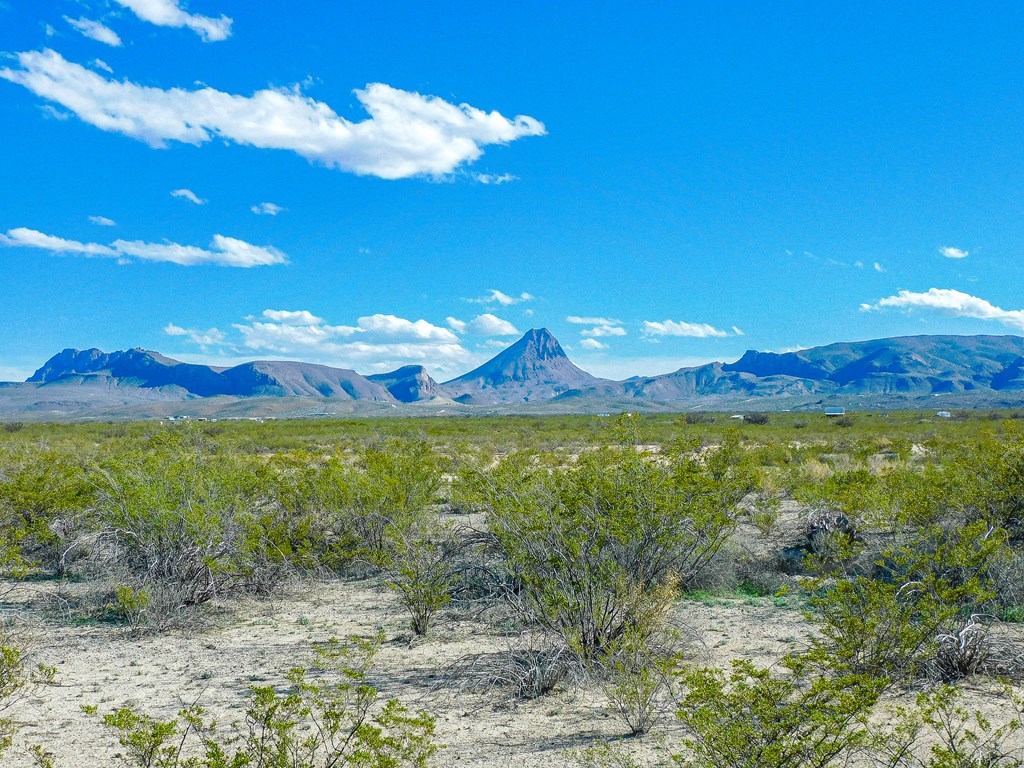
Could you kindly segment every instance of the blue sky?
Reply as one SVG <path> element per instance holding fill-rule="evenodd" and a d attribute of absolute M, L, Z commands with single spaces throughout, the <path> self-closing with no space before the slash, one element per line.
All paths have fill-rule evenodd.
<path fill-rule="evenodd" d="M 1024 333 L 1024 281 L 1018 268 L 1024 237 L 1024 7 L 1017 3 L 644 3 L 455 3 L 204 0 L 2 0 L 0 9 L 0 137 L 0 379 L 21 379 L 62 347 L 151 348 L 181 359 L 216 363 L 273 358 L 310 360 L 373 373 L 415 361 L 443 380 L 464 372 L 533 327 L 548 326 L 582 367 L 600 375 L 656 374 L 699 362 L 736 359 L 746 348 L 784 350 L 838 341 L 923 333 Z"/>

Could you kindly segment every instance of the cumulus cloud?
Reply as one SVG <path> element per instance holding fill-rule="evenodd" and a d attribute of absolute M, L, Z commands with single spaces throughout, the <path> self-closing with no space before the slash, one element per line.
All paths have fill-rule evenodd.
<path fill-rule="evenodd" d="M 466 299 L 466 301 L 471 303 L 486 304 L 496 303 L 502 306 L 510 306 L 518 303 L 532 301 L 535 297 L 529 293 L 523 292 L 517 297 L 508 295 L 496 289 L 489 289 L 484 297 Z"/>
<path fill-rule="evenodd" d="M 931 309 L 947 315 L 997 321 L 1006 326 L 1019 330 L 1024 330 L 1024 310 L 1006 310 L 994 305 L 985 299 L 973 296 L 954 289 L 944 289 L 932 288 L 925 292 L 899 291 L 896 295 L 884 298 L 873 304 L 861 304 L 860 309 L 864 311 L 875 311 L 887 308 L 899 308 L 911 311 L 915 309 Z"/>
<path fill-rule="evenodd" d="M 519 335 L 520 331 L 510 322 L 489 313 L 484 313 L 473 319 L 469 324 L 469 328 L 471 331 L 481 335 L 497 336 L 512 335 Z"/>
<path fill-rule="evenodd" d="M 585 338 L 580 342 L 581 346 L 587 349 L 595 350 L 608 349 L 608 345 L 601 342 L 593 338 Z"/>
<path fill-rule="evenodd" d="M 233 328 L 240 334 L 242 346 L 247 349 L 281 355 L 297 355 L 344 367 L 368 367 L 374 370 L 387 370 L 409 362 L 425 362 L 440 371 L 449 372 L 475 359 L 460 343 L 452 331 L 432 324 L 425 320 L 410 320 L 389 314 L 377 314 L 359 317 L 354 325 L 331 325 L 322 318 L 306 310 L 283 310 L 267 309 L 258 317 L 247 318 L 247 322 L 234 324 Z"/>
<path fill-rule="evenodd" d="M 944 257 L 954 259 L 962 259 L 969 256 L 969 251 L 964 250 L 954 247 L 950 247 L 942 247 L 938 250 Z"/>
<path fill-rule="evenodd" d="M 0 236 L 0 245 L 11 247 L 27 247 L 65 254 L 173 263 L 185 266 L 191 266 L 208 264 L 242 268 L 289 263 L 287 257 L 280 251 L 270 246 L 257 246 L 238 239 L 216 234 L 208 249 L 169 242 L 153 243 L 138 241 L 117 240 L 109 245 L 81 242 L 46 234 L 27 228 L 15 228 Z"/>
<path fill-rule="evenodd" d="M 262 316 L 275 322 L 291 325 L 308 326 L 325 324 L 325 320 L 305 310 L 276 310 L 268 309 L 263 311 Z"/>
<path fill-rule="evenodd" d="M 186 200 L 196 205 L 205 205 L 208 201 L 207 199 L 201 198 L 191 190 L 186 188 L 171 190 L 171 196 L 177 198 Z"/>
<path fill-rule="evenodd" d="M 451 330 L 432 324 L 425 320 L 410 321 L 390 314 L 377 314 L 360 318 L 357 322 L 360 330 L 369 334 L 391 338 L 402 338 L 419 341 L 431 341 L 458 342 L 457 338 Z"/>
<path fill-rule="evenodd" d="M 456 105 L 437 98 L 373 82 L 354 94 L 370 117 L 357 123 L 338 115 L 330 106 L 302 95 L 297 89 L 263 89 L 247 97 L 204 87 L 194 90 L 175 88 L 167 90 L 107 78 L 48 50 L 16 53 L 17 67 L 0 68 L 0 76 L 68 109 L 84 121 L 103 130 L 120 133 L 159 148 L 172 141 L 198 145 L 217 139 L 259 148 L 287 150 L 324 165 L 352 173 L 394 179 L 422 175 L 443 176 L 480 157 L 486 145 L 508 143 L 522 137 L 545 134 L 543 123 L 522 114 L 510 119 L 495 111 L 487 112 L 466 104 Z"/>
<path fill-rule="evenodd" d="M 142 20 L 160 26 L 176 28 L 188 28 L 197 33 L 205 43 L 225 40 L 230 36 L 233 20 L 222 14 L 219 19 L 188 13 L 181 8 L 178 0 L 114 0 L 131 11 Z"/>
<path fill-rule="evenodd" d="M 63 16 L 65 21 L 84 36 L 112 47 L 121 47 L 122 41 L 116 32 L 111 29 L 100 22 L 84 18 L 75 19 L 68 16 Z"/>
<path fill-rule="evenodd" d="M 714 327 L 705 323 L 693 323 L 680 321 L 666 320 L 661 322 L 651 321 L 644 321 L 643 333 L 650 336 L 716 337 L 725 337 L 729 335 L 726 331 Z"/>
<path fill-rule="evenodd" d="M 252 212 L 258 215 L 264 215 L 275 216 L 286 209 L 272 202 L 263 202 L 251 207 Z"/>
<path fill-rule="evenodd" d="M 512 323 L 489 313 L 482 313 L 468 322 L 449 316 L 446 321 L 450 328 L 461 334 L 468 333 L 489 336 L 498 336 L 517 335 L 521 333 Z"/>
<path fill-rule="evenodd" d="M 90 222 L 99 226 L 111 227 L 116 225 L 115 221 L 107 217 L 103 216 L 89 216 L 88 218 Z"/>
<path fill-rule="evenodd" d="M 224 343 L 226 339 L 226 334 L 215 327 L 205 330 L 191 329 L 178 326 L 173 323 L 168 323 L 163 330 L 165 334 L 177 337 L 187 337 L 189 340 L 203 348 Z"/>
<path fill-rule="evenodd" d="M 887 270 L 883 267 L 878 261 L 874 262 L 873 267 L 876 272 L 883 273 Z"/>

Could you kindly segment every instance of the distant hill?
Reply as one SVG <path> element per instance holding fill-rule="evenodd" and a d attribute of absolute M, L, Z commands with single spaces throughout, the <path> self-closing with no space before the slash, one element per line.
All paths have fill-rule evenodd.
<path fill-rule="evenodd" d="M 408 365 L 388 373 L 366 376 L 370 381 L 378 383 L 384 386 L 396 400 L 406 403 L 428 400 L 448 399 L 452 395 L 444 387 L 431 378 L 424 367 L 420 365 Z"/>
<path fill-rule="evenodd" d="M 571 390 L 598 387 L 606 381 L 595 377 L 574 365 L 553 335 L 545 328 L 530 330 L 518 341 L 482 365 L 466 374 L 443 384 L 457 402 L 468 404 L 485 404 L 547 400 Z"/>
<path fill-rule="evenodd" d="M 97 349 L 84 350 L 65 349 L 49 360 L 26 381 L 47 385 L 76 380 L 109 378 L 117 381 L 120 386 L 136 386 L 142 389 L 174 387 L 180 389 L 183 398 L 221 396 L 244 397 L 270 396 L 285 397 L 315 397 L 396 402 L 385 386 L 371 381 L 351 370 L 299 362 L 275 361 L 258 361 L 227 368 L 190 364 L 168 358 L 158 353 L 137 348 L 121 352 L 105 353 Z"/>
<path fill-rule="evenodd" d="M 846 403 L 858 407 L 929 407 L 940 402 L 952 407 L 1024 405 L 1024 338 L 1016 336 L 913 336 L 839 343 L 787 353 L 748 351 L 733 363 L 716 362 L 659 375 L 615 381 L 595 377 L 575 365 L 548 329 L 535 329 L 473 371 L 439 385 L 421 365 L 407 365 L 388 373 L 363 376 L 354 371 L 302 362 L 258 361 L 227 367 L 189 364 L 140 348 L 107 353 L 97 349 L 65 349 L 46 362 L 25 383 L 0 383 L 0 414 L 42 418 L 156 416 L 189 409 L 196 414 L 277 415 L 427 413 L 597 412 L 618 409 L 758 408 L 807 408 Z"/>

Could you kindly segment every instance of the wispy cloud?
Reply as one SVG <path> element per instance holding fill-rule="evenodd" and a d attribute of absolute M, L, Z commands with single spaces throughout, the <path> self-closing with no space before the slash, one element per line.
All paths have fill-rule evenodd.
<path fill-rule="evenodd" d="M 994 305 L 985 299 L 973 296 L 954 289 L 944 289 L 932 288 L 925 292 L 900 291 L 895 295 L 881 299 L 873 304 L 861 304 L 860 309 L 864 311 L 877 311 L 886 308 L 898 308 L 910 311 L 917 309 L 931 309 L 947 315 L 995 321 L 1009 327 L 1024 331 L 1024 310 L 1006 310 Z"/>
<path fill-rule="evenodd" d="M 664 321 L 643 321 L 643 334 L 650 336 L 673 336 L 706 338 L 707 337 L 729 337 L 729 332 L 717 328 L 705 323 L 694 323 L 682 321 L 666 320 Z"/>
<path fill-rule="evenodd" d="M 99 226 L 110 227 L 115 226 L 116 222 L 108 217 L 102 216 L 89 216 L 88 220 L 92 223 Z"/>
<path fill-rule="evenodd" d="M 873 268 L 876 272 L 883 273 L 886 271 L 884 267 L 878 262 L 877 261 L 873 263 Z"/>
<path fill-rule="evenodd" d="M 570 316 L 566 317 L 566 321 L 573 324 L 594 326 L 580 331 L 580 336 L 593 338 L 602 337 L 620 337 L 628 335 L 626 329 L 622 327 L 622 322 L 616 319 L 601 317 Z M 589 348 L 594 349 L 598 348 L 593 345 L 583 345 Z M 607 345 L 602 345 L 600 348 L 607 348 Z"/>
<path fill-rule="evenodd" d="M 170 242 L 152 243 L 141 241 L 116 240 L 109 245 L 82 242 L 58 237 L 27 228 L 15 228 L 0 236 L 0 246 L 33 248 L 56 253 L 94 257 L 114 258 L 125 261 L 134 259 L 143 261 L 168 262 L 184 266 L 211 265 L 245 268 L 289 263 L 288 258 L 282 252 L 271 246 L 257 246 L 238 239 L 217 234 L 213 236 L 211 244 L 207 249 Z"/>
<path fill-rule="evenodd" d="M 60 104 L 86 122 L 106 131 L 121 133 L 159 148 L 172 141 L 199 145 L 217 139 L 260 148 L 288 150 L 329 167 L 358 174 L 394 179 L 423 175 L 441 176 L 479 158 L 488 144 L 503 145 L 520 138 L 545 134 L 543 123 L 524 115 L 509 119 L 495 111 L 487 112 L 466 104 L 454 105 L 441 99 L 397 89 L 382 83 L 371 83 L 354 94 L 371 117 L 356 123 L 337 115 L 327 104 L 306 97 L 297 88 L 260 90 L 248 97 L 205 87 L 196 90 L 152 88 L 125 81 L 115 81 L 67 60 L 53 50 L 16 53 L 17 67 L 0 68 L 0 77 L 23 86 L 42 98 Z"/>
<path fill-rule="evenodd" d="M 519 177 L 507 173 L 498 175 L 492 174 L 473 173 L 471 178 L 480 183 L 486 185 L 500 185 L 518 180 Z"/>
<path fill-rule="evenodd" d="M 233 20 L 223 15 L 218 18 L 214 18 L 188 13 L 181 8 L 178 0 L 114 0 L 121 5 L 131 10 L 139 19 L 159 26 L 177 28 L 188 28 L 195 32 L 206 42 L 222 41 L 230 37 Z"/>
<path fill-rule="evenodd" d="M 600 350 L 609 349 L 608 345 L 601 342 L 593 338 L 585 338 L 579 343 L 583 348 L 591 350 Z"/>
<path fill-rule="evenodd" d="M 120 47 L 122 44 L 122 40 L 116 32 L 100 22 L 84 18 L 75 19 L 68 16 L 63 16 L 65 21 L 84 36 L 112 47 Z"/>
<path fill-rule="evenodd" d="M 191 190 L 186 188 L 171 191 L 171 196 L 177 198 L 186 200 L 196 205 L 203 205 L 207 204 L 208 200 L 200 197 Z"/>
<path fill-rule="evenodd" d="M 509 295 L 495 289 L 489 289 L 484 297 L 464 299 L 469 303 L 487 304 L 497 303 L 502 306 L 510 306 L 518 303 L 532 301 L 535 297 L 529 293 L 523 292 L 518 297 Z"/>
<path fill-rule="evenodd" d="M 251 207 L 252 212 L 258 215 L 264 215 L 275 216 L 285 210 L 283 207 L 271 202 L 263 202 Z"/>
<path fill-rule="evenodd" d="M 571 315 L 566 317 L 566 321 L 573 324 L 586 325 L 620 325 L 621 321 L 616 319 L 600 317 L 577 316 Z"/>
<path fill-rule="evenodd" d="M 962 259 L 969 256 L 969 251 L 947 246 L 939 248 L 939 253 L 947 258 L 956 259 Z"/>

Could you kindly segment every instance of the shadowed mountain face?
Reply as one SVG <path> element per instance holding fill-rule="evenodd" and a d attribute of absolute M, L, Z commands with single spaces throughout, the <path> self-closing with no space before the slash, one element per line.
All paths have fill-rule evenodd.
<path fill-rule="evenodd" d="M 444 383 L 444 387 L 456 401 L 469 404 L 485 404 L 547 400 L 569 391 L 598 387 L 606 382 L 582 370 L 570 361 L 558 342 L 546 328 L 530 330 L 517 342 L 481 366 L 460 377 Z"/>

